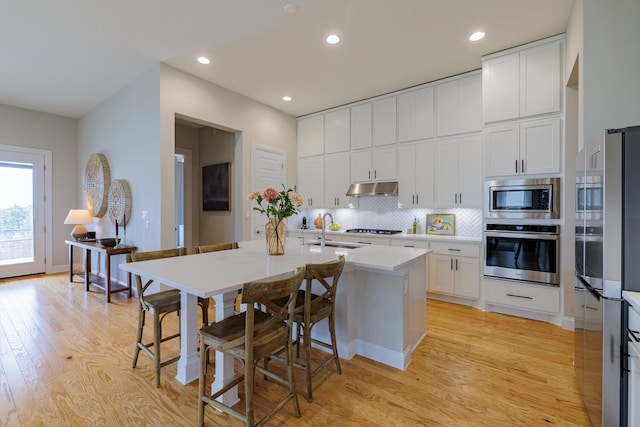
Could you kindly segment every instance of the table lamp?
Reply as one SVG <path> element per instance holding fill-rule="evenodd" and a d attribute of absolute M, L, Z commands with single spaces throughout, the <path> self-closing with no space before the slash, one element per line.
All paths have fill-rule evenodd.
<path fill-rule="evenodd" d="M 76 225 L 72 231 L 71 236 L 76 240 L 82 239 L 86 238 L 87 234 L 87 229 L 85 224 L 89 224 L 93 223 L 93 218 L 90 214 L 88 210 L 82 209 L 71 209 L 68 214 L 63 224 L 71 224 Z"/>

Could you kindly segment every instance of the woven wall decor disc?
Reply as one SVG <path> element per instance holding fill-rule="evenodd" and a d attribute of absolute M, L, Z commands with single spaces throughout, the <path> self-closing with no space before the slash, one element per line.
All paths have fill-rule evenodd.
<path fill-rule="evenodd" d="M 107 201 L 111 178 L 109 165 L 105 155 L 99 153 L 94 153 L 89 158 L 87 162 L 84 179 L 84 190 L 87 206 L 94 217 L 103 217 L 107 211 L 108 206 Z"/>
<path fill-rule="evenodd" d="M 117 219 L 119 225 L 125 225 L 125 214 L 126 216 L 126 222 L 129 222 L 131 215 L 131 208 L 132 200 L 130 187 L 127 181 L 123 179 L 116 179 L 111 182 L 111 184 L 108 196 L 108 209 L 110 220 L 114 224 Z"/>

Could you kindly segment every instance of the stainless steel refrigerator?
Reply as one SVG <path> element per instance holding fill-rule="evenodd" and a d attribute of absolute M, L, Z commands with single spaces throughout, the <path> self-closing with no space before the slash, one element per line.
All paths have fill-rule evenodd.
<path fill-rule="evenodd" d="M 640 291 L 640 126 L 607 131 L 580 150 L 576 162 L 576 266 L 575 291 L 575 368 L 579 387 L 593 426 L 625 426 L 627 409 L 625 361 L 626 335 L 624 331 L 624 308 L 621 290 Z"/>

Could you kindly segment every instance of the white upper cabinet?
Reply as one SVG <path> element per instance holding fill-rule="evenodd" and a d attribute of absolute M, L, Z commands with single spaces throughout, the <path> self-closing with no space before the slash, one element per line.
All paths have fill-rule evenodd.
<path fill-rule="evenodd" d="M 411 144 L 398 146 L 397 151 L 397 175 L 399 187 L 398 190 L 398 204 L 400 208 L 421 207 L 433 207 L 434 197 L 433 167 L 434 163 L 434 142 L 422 142 L 415 145 Z"/>
<path fill-rule="evenodd" d="M 373 102 L 373 146 L 380 146 L 394 144 L 397 142 L 397 119 L 396 96 L 386 98 L 377 100 Z"/>
<path fill-rule="evenodd" d="M 492 55 L 483 60 L 482 71 L 483 99 L 483 116 L 486 123 L 550 113 L 561 112 L 561 46 L 562 40 L 556 37 L 550 42 L 538 42 L 529 47 L 502 55 L 498 54 Z"/>
<path fill-rule="evenodd" d="M 561 78 L 560 55 L 560 42 L 556 42 L 528 49 L 520 53 L 520 103 L 519 107 L 520 117 L 556 112 L 560 111 L 560 82 Z"/>
<path fill-rule="evenodd" d="M 493 176 L 525 175 L 544 174 L 555 174 L 560 172 L 560 159 L 561 121 L 558 117 L 549 119 L 535 120 L 500 126 L 486 127 L 483 133 L 485 176 Z"/>
<path fill-rule="evenodd" d="M 325 153 L 332 153 L 348 151 L 350 148 L 350 136 L 351 132 L 350 119 L 350 108 L 346 108 L 341 110 L 333 111 L 326 113 L 324 117 L 324 141 Z"/>
<path fill-rule="evenodd" d="M 468 136 L 445 141 L 437 141 L 436 146 L 435 166 L 436 176 L 436 187 L 435 194 L 437 207 L 478 207 L 482 205 L 482 190 L 481 141 L 480 136 Z"/>
<path fill-rule="evenodd" d="M 372 104 L 369 103 L 358 105 L 350 108 L 351 112 L 351 118 L 350 122 L 351 128 L 351 149 L 354 150 L 366 148 L 370 148 L 372 145 Z"/>
<path fill-rule="evenodd" d="M 405 142 L 431 138 L 434 136 L 434 91 L 433 87 L 427 87 L 398 95 L 397 99 L 398 117 L 398 142 Z"/>
<path fill-rule="evenodd" d="M 303 198 L 303 208 L 319 208 L 323 207 L 324 199 L 324 156 L 304 157 L 298 160 L 298 192 Z"/>
<path fill-rule="evenodd" d="M 298 157 L 305 157 L 324 154 L 324 116 L 321 115 L 299 119 L 297 123 L 297 135 Z"/>
<path fill-rule="evenodd" d="M 392 181 L 396 179 L 396 147 L 384 148 L 351 152 L 350 159 L 351 183 L 382 181 Z"/>
<path fill-rule="evenodd" d="M 345 195 L 350 184 L 350 157 L 348 153 L 342 153 L 338 154 L 327 155 L 325 158 L 324 188 L 325 200 L 324 204 L 326 208 L 339 208 L 348 207 L 352 199 Z"/>
<path fill-rule="evenodd" d="M 480 131 L 482 126 L 482 75 L 479 73 L 473 75 L 449 81 L 436 86 L 436 130 L 438 136 L 445 136 L 464 133 Z"/>

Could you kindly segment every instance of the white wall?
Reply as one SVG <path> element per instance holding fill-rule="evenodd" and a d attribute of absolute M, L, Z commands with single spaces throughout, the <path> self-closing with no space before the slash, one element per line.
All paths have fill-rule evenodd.
<path fill-rule="evenodd" d="M 277 147 L 287 151 L 287 186 L 293 186 L 297 180 L 296 157 L 296 118 L 282 112 L 173 68 L 161 63 L 161 168 L 162 222 L 172 226 L 174 221 L 173 203 L 174 195 L 173 170 L 173 157 L 175 133 L 174 123 L 176 114 L 194 119 L 199 122 L 206 123 L 212 127 L 240 133 L 236 143 L 234 156 L 232 202 L 232 214 L 236 220 L 234 226 L 234 235 L 236 240 L 250 239 L 250 220 L 242 214 L 251 208 L 246 196 L 251 190 L 250 144 L 261 144 Z M 172 228 L 163 227 L 161 243 L 166 245 L 173 241 Z"/>
<path fill-rule="evenodd" d="M 604 128 L 616 128 L 640 124 L 640 57 L 638 45 L 640 41 L 640 0 L 583 0 L 584 47 L 580 81 L 584 89 L 583 137 L 588 141 L 599 134 Z"/>
<path fill-rule="evenodd" d="M 59 272 L 68 270 L 68 252 L 64 240 L 68 238 L 73 226 L 63 225 L 64 220 L 70 209 L 80 207 L 80 200 L 77 196 L 78 181 L 76 120 L 72 119 L 0 104 L 0 145 L 5 145 L 48 150 L 52 152 L 52 165 L 48 165 L 52 170 L 52 194 L 50 195 L 52 203 L 52 229 L 48 236 L 52 242 L 53 254 L 47 254 L 47 272 Z"/>
<path fill-rule="evenodd" d="M 135 245 L 144 250 L 159 249 L 161 244 L 160 235 L 161 219 L 160 190 L 161 173 L 159 144 L 160 138 L 160 96 L 159 91 L 160 69 L 157 65 L 133 81 L 110 98 L 79 119 L 78 128 L 78 180 L 82 178 L 88 158 L 92 153 L 104 153 L 109 163 L 112 179 L 124 179 L 128 181 L 132 194 L 132 205 L 131 216 L 127 225 L 127 244 Z M 107 214 L 96 223 L 97 237 L 111 237 L 115 236 L 115 228 Z M 150 213 L 150 227 L 146 229 L 141 218 L 143 210 Z M 171 159 L 171 174 L 173 177 L 173 153 Z M 81 199 L 81 185 L 77 190 Z M 173 238 L 173 225 L 170 233 Z"/>

